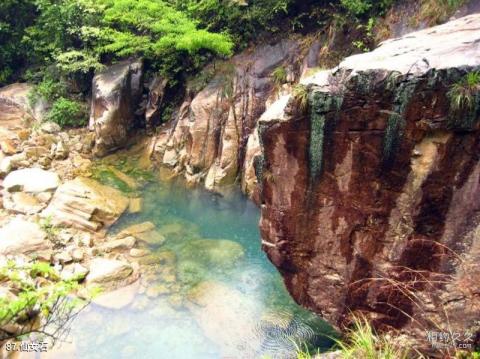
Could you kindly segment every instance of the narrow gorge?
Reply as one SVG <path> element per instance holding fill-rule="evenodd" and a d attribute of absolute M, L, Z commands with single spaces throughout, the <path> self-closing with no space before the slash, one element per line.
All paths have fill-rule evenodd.
<path fill-rule="evenodd" d="M 108 4 L 104 4 L 105 20 L 118 43 L 104 45 L 95 27 L 80 27 L 85 45 L 96 38 L 102 63 L 92 66 L 86 54 L 65 52 L 88 68 L 68 75 L 69 94 L 52 101 L 41 95 L 45 81 L 55 89 L 55 80 L 48 79 L 36 85 L 21 81 L 0 88 L 0 169 L 2 206 L 0 219 L 0 358 L 17 358 L 8 348 L 21 342 L 20 336 L 33 331 L 36 316 L 53 309 L 39 304 L 44 292 L 15 320 L 2 321 L 24 294 L 54 285 L 55 305 L 72 292 L 87 303 L 74 317 L 56 317 L 49 325 L 72 326 L 69 345 L 53 348 L 44 358 L 157 357 L 169 352 L 172 358 L 303 358 L 348 358 L 343 347 L 364 322 L 377 351 L 385 339 L 402 349 L 394 354 L 376 353 L 372 358 L 426 358 L 476 358 L 480 344 L 480 12 L 478 1 L 467 1 L 432 22 L 419 16 L 426 2 L 376 6 L 369 1 L 363 11 L 352 4 L 356 27 L 333 16 L 325 3 L 319 7 L 333 23 L 316 32 L 321 23 L 313 10 L 308 21 L 301 17 L 311 3 L 298 5 L 288 25 L 301 28 L 291 32 L 280 26 L 269 34 L 235 47 L 231 43 L 240 39 L 212 27 L 196 28 L 203 20 L 186 21 L 182 11 L 199 11 L 194 5 L 177 5 L 174 15 L 165 16 L 175 25 L 176 36 L 186 29 L 195 33 L 177 43 L 164 33 L 154 45 L 171 65 L 167 66 L 143 47 L 157 31 L 165 31 L 163 22 L 137 25 L 141 12 L 115 23 Z M 448 333 L 453 346 L 437 347 L 437 335 Z M 151 10 L 169 12 L 172 4 L 154 0 Z M 174 58 L 172 48 L 201 58 Z M 123 26 L 130 30 L 135 23 L 135 39 L 118 30 Z M 70 57 L 55 54 L 59 70 Z M 379 12 L 379 21 L 365 15 L 368 8 Z M 365 352 L 353 352 L 353 357 L 370 358 Z M 107 52 L 121 47 L 119 58 Z M 234 2 L 235 9 L 253 5 Z M 55 110 L 68 113 L 56 118 Z M 119 5 L 118 11 L 132 11 Z"/>

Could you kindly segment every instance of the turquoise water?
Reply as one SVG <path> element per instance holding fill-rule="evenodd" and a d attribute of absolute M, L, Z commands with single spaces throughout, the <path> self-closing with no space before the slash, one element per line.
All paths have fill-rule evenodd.
<path fill-rule="evenodd" d="M 149 221 L 155 225 L 154 236 L 144 247 L 149 253 L 143 260 L 141 284 L 133 299 L 119 310 L 92 303 L 73 322 L 70 337 L 73 342 L 57 349 L 57 357 L 98 358 L 192 358 L 294 358 L 295 345 L 305 342 L 316 348 L 327 349 L 332 343 L 323 336 L 331 334 L 326 324 L 316 316 L 295 304 L 285 289 L 280 276 L 261 250 L 258 226 L 259 209 L 239 194 L 227 199 L 204 191 L 187 189 L 181 184 L 154 183 L 146 187 L 143 193 L 144 205 L 141 213 L 124 215 L 110 231 L 115 233 L 131 225 Z"/>

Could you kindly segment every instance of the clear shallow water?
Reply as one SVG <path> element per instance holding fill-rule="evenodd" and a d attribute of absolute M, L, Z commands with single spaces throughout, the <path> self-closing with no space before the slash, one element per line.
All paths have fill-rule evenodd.
<path fill-rule="evenodd" d="M 296 343 L 306 342 L 317 348 L 327 349 L 332 343 L 321 334 L 332 335 L 328 327 L 322 320 L 295 304 L 288 294 L 279 275 L 261 250 L 258 227 L 259 210 L 240 194 L 227 199 L 199 190 L 185 189 L 182 185 L 154 183 L 143 190 L 144 204 L 142 213 L 123 216 L 111 231 L 116 232 L 130 225 L 148 221 L 155 223 L 157 233 L 167 239 L 162 243 L 153 241 L 146 248 L 152 253 L 144 259 L 150 264 L 142 277 L 139 291 L 127 305 L 120 309 L 108 309 L 93 303 L 74 320 L 70 335 L 74 344 L 60 346 L 55 357 L 100 358 L 269 358 L 292 358 Z"/>

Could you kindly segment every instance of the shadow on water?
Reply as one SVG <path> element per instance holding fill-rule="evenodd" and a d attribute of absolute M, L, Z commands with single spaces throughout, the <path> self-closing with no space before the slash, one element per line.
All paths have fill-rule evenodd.
<path fill-rule="evenodd" d="M 145 272 L 131 301 L 119 309 L 109 309 L 93 303 L 77 318 L 72 327 L 73 349 L 77 358 L 278 358 L 294 358 L 295 344 L 306 343 L 313 348 L 328 349 L 333 343 L 324 336 L 334 335 L 329 326 L 315 315 L 296 305 L 287 292 L 279 275 L 261 250 L 258 227 L 259 209 L 238 192 L 227 198 L 196 189 L 187 189 L 180 184 L 158 183 L 149 184 L 143 191 L 144 205 L 141 213 L 124 215 L 110 231 L 115 233 L 128 226 L 148 221 L 154 223 L 159 241 L 146 244 L 149 254 L 144 261 Z M 63 356 L 61 347 L 57 353 Z"/>

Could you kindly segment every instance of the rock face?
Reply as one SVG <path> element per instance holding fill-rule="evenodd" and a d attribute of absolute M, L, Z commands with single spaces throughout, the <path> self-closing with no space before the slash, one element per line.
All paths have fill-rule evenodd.
<path fill-rule="evenodd" d="M 129 204 L 129 200 L 125 197 L 117 190 L 103 185 L 94 180 L 88 178 L 78 177 L 75 179 L 67 182 L 59 187 L 48 207 L 42 212 L 42 216 L 46 217 L 51 216 L 53 221 L 58 224 L 68 225 L 87 230 L 95 231 L 112 224 L 125 211 Z"/>
<path fill-rule="evenodd" d="M 270 259 L 282 274 L 289 291 L 298 302 L 322 315 L 338 328 L 349 324 L 352 314 L 364 313 L 378 329 L 398 329 L 420 341 L 428 330 L 448 331 L 446 325 L 440 329 L 435 323 L 448 323 L 452 331 L 475 330 L 475 321 L 480 320 L 480 215 L 480 95 L 474 93 L 474 106 L 458 109 L 452 106 L 447 92 L 469 72 L 480 69 L 480 15 L 477 14 L 387 42 L 374 52 L 348 58 L 335 70 L 322 72 L 302 81 L 305 86 L 304 94 L 279 99 L 259 120 L 259 142 L 261 150 L 254 162 L 261 187 L 262 216 L 260 225 L 264 248 Z M 308 100 L 307 111 L 300 105 L 302 98 Z"/>
<path fill-rule="evenodd" d="M 267 103 L 272 102 L 283 85 L 293 82 L 300 72 L 299 66 L 295 65 L 298 56 L 302 56 L 298 42 L 293 40 L 285 40 L 273 46 L 267 45 L 259 47 L 252 52 L 246 52 L 234 57 L 231 61 L 217 66 L 214 77 L 202 91 L 195 95 L 190 92 L 180 109 L 177 118 L 165 127 L 158 136 L 155 151 L 157 160 L 175 172 L 184 174 L 190 183 L 204 182 L 206 187 L 211 190 L 219 190 L 233 184 L 239 177 L 246 157 L 248 137 L 254 132 L 259 116 L 265 111 Z"/>
<path fill-rule="evenodd" d="M 130 131 L 134 127 L 135 121 L 135 111 L 140 99 L 143 85 L 143 66 L 140 60 L 120 62 L 108 68 L 94 77 L 92 88 L 93 89 L 90 119 L 90 128 L 95 131 L 95 143 L 94 154 L 98 156 L 103 156 L 116 149 L 120 148 L 126 144 Z"/>

